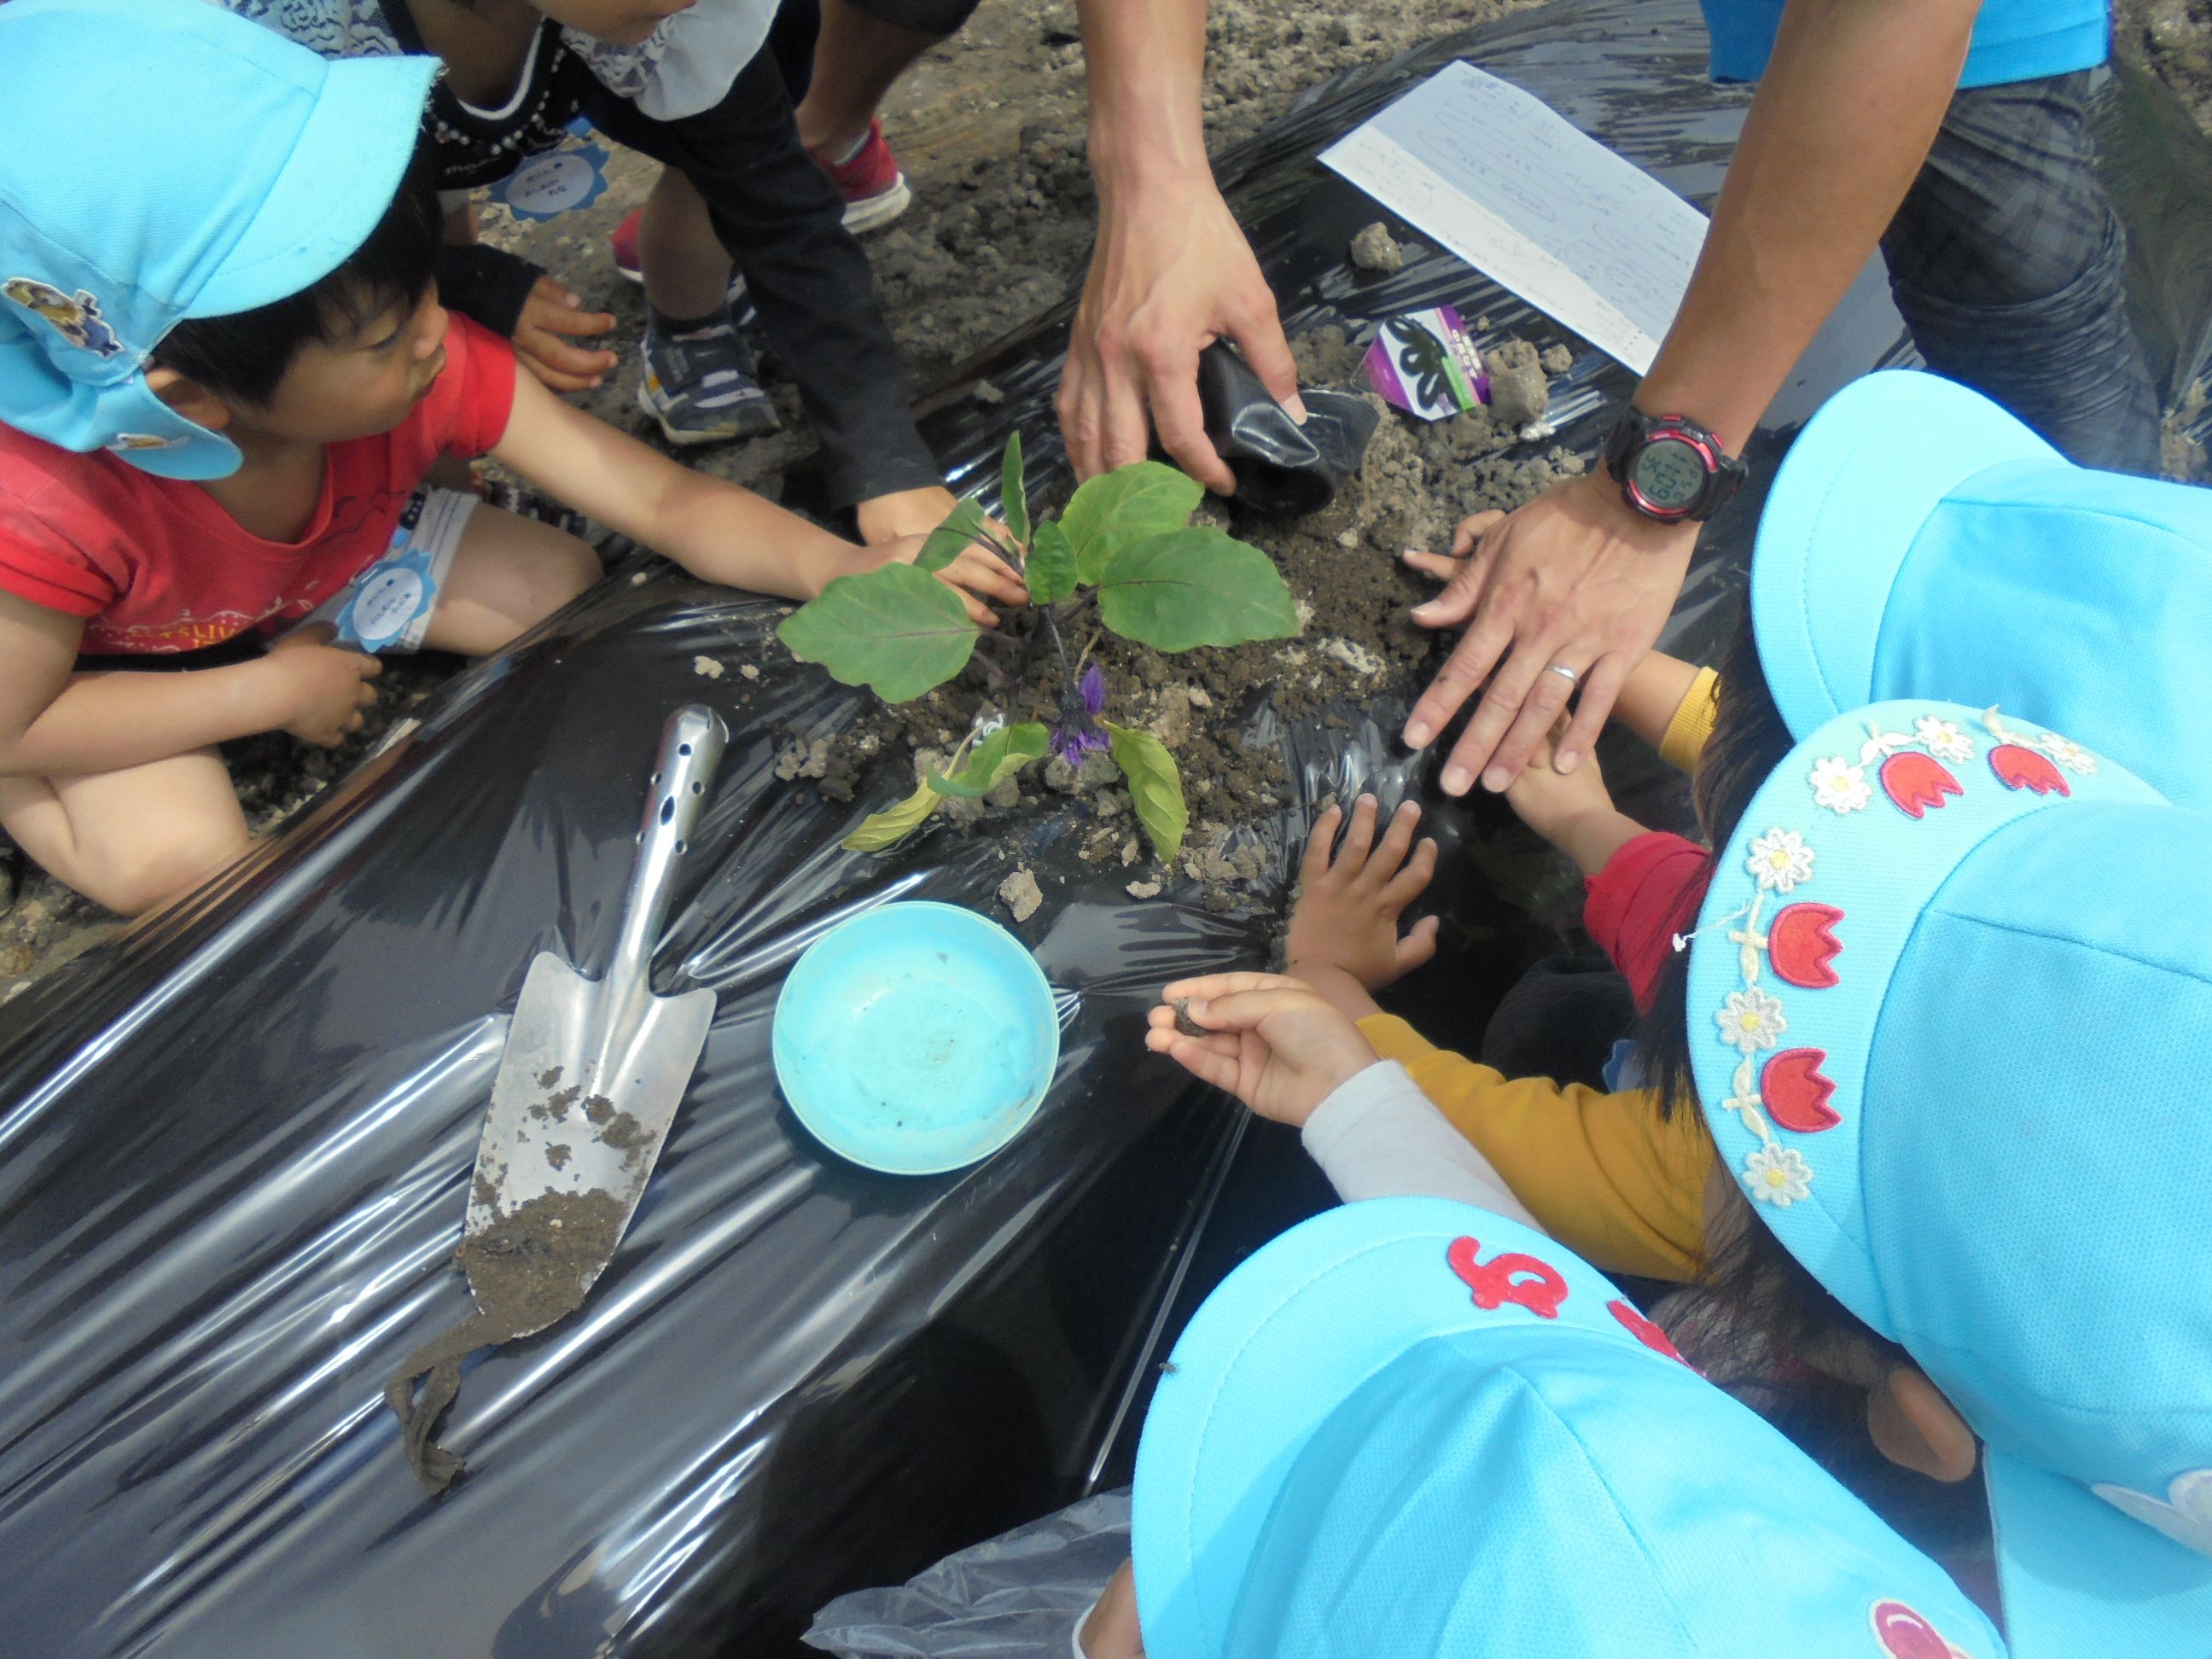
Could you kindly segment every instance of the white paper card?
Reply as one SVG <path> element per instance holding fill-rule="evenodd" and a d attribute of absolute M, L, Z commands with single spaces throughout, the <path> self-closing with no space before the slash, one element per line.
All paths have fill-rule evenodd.
<path fill-rule="evenodd" d="M 1530 94 L 1462 63 L 1455 62 L 1323 153 L 1323 162 L 1462 258 L 1638 374 L 1646 373 L 1681 301 L 1708 227 L 1705 216 L 1650 176 L 1572 125 Z"/>

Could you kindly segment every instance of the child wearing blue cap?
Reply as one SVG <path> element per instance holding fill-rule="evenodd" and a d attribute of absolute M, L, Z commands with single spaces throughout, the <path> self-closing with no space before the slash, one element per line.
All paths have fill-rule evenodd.
<path fill-rule="evenodd" d="M 1074 1659 L 1539 1659 L 1631 1653 L 1644 1659 L 1778 1652 L 1838 1659 L 1997 1659 L 2006 1650 L 1988 1620 L 1934 1562 L 1917 1553 L 1769 1425 L 1689 1369 L 1663 1334 L 1598 1272 L 1533 1226 L 1455 1139 L 1398 1065 L 1382 1061 L 1308 988 L 1275 976 L 1237 974 L 1168 987 L 1213 1034 L 1183 1036 L 1170 1007 L 1155 1010 L 1148 1043 L 1267 1115 L 1301 1124 L 1341 1192 L 1377 1191 L 1293 1229 L 1244 1261 L 1200 1306 L 1164 1367 L 1142 1430 L 1129 1514 L 1130 1562 L 1070 1633 Z M 879 1615 L 832 1605 L 808 1639 L 847 1656 L 923 1651 Z M 988 1578 L 994 1619 L 1020 1602 L 1019 1565 L 1000 1556 Z M 1357 1169 L 1340 1157 L 1343 1134 L 1363 1145 Z"/>
<path fill-rule="evenodd" d="M 839 574 L 916 554 L 920 539 L 864 550 L 730 484 L 692 473 L 557 400 L 518 368 L 505 343 L 440 309 L 429 280 L 439 223 L 434 193 L 410 162 L 434 62 L 418 58 L 331 64 L 241 19 L 189 0 L 15 0 L 0 9 L 0 827 L 58 878 L 115 910 L 137 912 L 185 890 L 245 848 L 247 830 L 214 744 L 263 730 L 337 743 L 374 698 L 374 648 L 492 650 L 574 597 L 598 574 L 595 556 L 571 538 L 422 483 L 440 454 L 489 453 L 586 514 L 664 551 L 703 578 L 803 599 Z M 356 650 L 295 630 L 257 659 L 160 676 L 105 672 L 105 660 L 155 658 L 315 618 Z M 942 574 L 1008 603 L 1022 597 L 1011 572 L 969 559 Z M 200 100 L 191 123 L 170 118 L 179 83 Z M 51 135 L 70 133 L 71 167 L 53 166 Z"/>

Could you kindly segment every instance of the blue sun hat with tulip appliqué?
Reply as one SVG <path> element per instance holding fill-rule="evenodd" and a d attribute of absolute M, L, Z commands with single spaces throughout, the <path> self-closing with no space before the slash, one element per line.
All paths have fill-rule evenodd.
<path fill-rule="evenodd" d="M 2059 732 L 1993 710 L 1928 701 L 1880 702 L 1816 725 L 1766 781 L 1717 860 L 1689 966 L 1687 1016 L 1698 1091 L 1722 1161 L 1782 1244 L 1861 1322 L 1905 1348 L 1983 1440 L 2008 1639 L 2017 1659 L 2205 1659 L 2212 1642 L 2212 1123 L 2200 1100 L 2212 1050 L 2212 816 L 2176 805 L 2127 768 Z"/>
<path fill-rule="evenodd" d="M 1564 1659 L 1583 1655 L 1668 1659 L 1787 1653 L 1793 1659 L 1998 1659 L 2007 1650 L 1988 1620 L 1936 1563 L 1915 1550 L 1776 1430 L 1685 1364 L 1664 1334 L 1597 1271 L 1547 1237 L 1481 1208 L 1437 1199 L 1385 1198 L 1341 1206 L 1291 1230 L 1238 1266 L 1193 1316 L 1160 1377 L 1136 1460 L 1131 1538 L 1139 1620 L 1148 1659 Z"/>
<path fill-rule="evenodd" d="M 354 255 L 388 210 L 410 165 L 437 60 L 424 56 L 327 61 L 270 29 L 198 0 L 10 0 L 0 8 L 0 422 L 77 453 L 104 450 L 155 476 L 203 481 L 237 471 L 240 453 L 227 436 L 188 421 L 155 395 L 145 374 L 153 349 L 178 322 L 246 313 L 306 290 Z"/>

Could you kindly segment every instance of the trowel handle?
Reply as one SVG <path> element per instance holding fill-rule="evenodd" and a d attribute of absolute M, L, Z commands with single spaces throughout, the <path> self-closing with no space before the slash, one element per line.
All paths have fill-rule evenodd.
<path fill-rule="evenodd" d="M 680 708 L 666 721 L 646 801 L 634 871 L 608 983 L 612 987 L 643 986 L 650 957 L 664 927 L 678 864 L 689 848 L 727 741 L 727 730 L 719 714 L 696 703 Z"/>

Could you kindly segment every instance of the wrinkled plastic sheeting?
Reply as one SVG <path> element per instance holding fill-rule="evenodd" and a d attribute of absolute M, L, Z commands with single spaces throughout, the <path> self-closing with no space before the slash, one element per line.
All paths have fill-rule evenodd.
<path fill-rule="evenodd" d="M 1054 1659 L 1068 1650 L 1071 1632 L 1129 1553 L 1131 1495 L 1127 1488 L 1099 1494 L 952 1555 L 899 1587 L 853 1591 L 822 1609 L 804 1638 L 808 1646 L 848 1659 Z"/>
<path fill-rule="evenodd" d="M 1084 825 L 1068 811 L 1023 821 L 1003 840 L 929 829 L 887 860 L 837 849 L 854 822 L 912 787 L 902 761 L 882 763 L 850 806 L 775 774 L 786 732 L 835 739 L 861 702 L 772 645 L 775 605 L 627 569 L 532 640 L 450 682 L 412 728 L 283 836 L 183 905 L 58 971 L 0 1012 L 0 1616 L 9 1650 L 75 1655 L 544 1656 L 773 1652 L 837 1592 L 901 1581 L 947 1552 L 1078 1497 L 1125 1452 L 1176 1285 L 1240 1128 L 1239 1115 L 1140 1048 L 1141 1014 L 1164 979 L 1265 960 L 1266 916 L 1212 915 L 1183 889 L 1142 904 L 1072 856 Z M 734 738 L 659 957 L 660 989 L 682 973 L 721 994 L 706 1054 L 629 1237 L 584 1310 L 478 1364 L 447 1432 L 472 1472 L 441 1501 L 416 1489 L 377 1390 L 404 1353 L 466 1305 L 449 1262 L 503 1028 L 530 957 L 550 947 L 596 972 L 611 949 L 643 776 L 666 712 L 695 699 L 722 709 Z M 778 1100 L 767 1054 L 769 1017 L 783 970 L 812 938 L 862 906 L 904 896 L 981 907 L 1016 861 L 1043 876 L 1044 907 L 1018 929 L 1062 994 L 1063 1053 L 1052 1092 L 1024 1135 L 982 1166 L 928 1181 L 875 1176 L 824 1157 Z M 1703 35 L 1691 0 L 1550 6 L 1323 88 L 1221 168 L 1296 330 L 1443 301 L 1543 343 L 1559 331 L 1449 257 L 1416 246 L 1394 276 L 1352 272 L 1346 244 L 1379 210 L 1313 161 L 1318 149 L 1454 55 L 1514 79 L 1692 198 L 1709 202 L 1745 102 L 1703 82 Z M 990 480 L 1008 431 L 1024 428 L 1040 499 L 1066 483 L 1049 406 L 1066 334 L 1065 308 L 978 362 L 923 424 L 962 483 Z M 1877 281 L 1855 289 L 1752 450 L 1755 486 L 1709 532 L 1672 638 L 1705 649 L 1785 431 L 1844 380 L 1902 356 L 1897 322 Z M 1253 716 L 1253 739 L 1283 745 L 1292 799 L 1254 830 L 1273 857 L 1277 901 L 1316 799 L 1357 787 L 1414 793 L 1430 763 L 1395 746 L 1403 703 L 1386 700 L 1335 725 Z M 1447 856 L 1438 902 L 1461 905 L 1549 866 L 1497 805 L 1431 804 Z M 1553 391 L 1559 441 L 1590 456 L 1625 373 L 1589 353 Z M 1446 968 L 1468 1018 L 1467 985 L 1513 971 L 1496 938 Z M 965 392 L 984 376 L 1009 395 L 988 407 Z"/>

